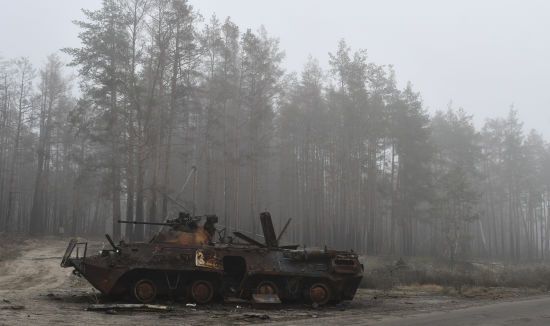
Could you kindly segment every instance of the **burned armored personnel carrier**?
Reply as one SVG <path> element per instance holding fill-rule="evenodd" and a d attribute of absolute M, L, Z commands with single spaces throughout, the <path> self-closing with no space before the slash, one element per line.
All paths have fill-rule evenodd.
<path fill-rule="evenodd" d="M 265 243 L 257 241 L 241 232 L 233 232 L 233 237 L 225 236 L 225 230 L 216 229 L 217 216 L 193 217 L 186 213 L 180 213 L 179 218 L 162 223 L 146 223 L 164 226 L 148 243 L 114 243 L 107 234 L 106 237 L 112 248 L 91 256 L 87 256 L 87 243 L 71 240 L 61 263 L 61 267 L 74 267 L 74 273 L 87 279 L 91 284 L 105 295 L 124 298 L 130 297 L 138 302 L 149 303 L 161 296 L 181 297 L 205 305 L 215 300 L 232 297 L 247 299 L 258 296 L 274 296 L 283 301 L 307 301 L 318 305 L 345 300 L 352 300 L 362 278 L 363 268 L 354 252 L 319 249 L 300 248 L 294 245 L 280 246 L 279 242 L 289 223 L 285 225 L 278 237 L 275 233 L 270 214 L 262 213 L 260 217 Z"/>

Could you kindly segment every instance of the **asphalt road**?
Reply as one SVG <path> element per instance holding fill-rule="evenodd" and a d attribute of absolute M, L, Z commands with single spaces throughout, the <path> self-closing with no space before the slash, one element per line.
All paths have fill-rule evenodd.
<path fill-rule="evenodd" d="M 401 317 L 383 317 L 378 320 L 373 320 L 368 313 L 350 316 L 344 316 L 304 320 L 287 323 L 281 323 L 287 325 L 340 325 L 344 326 L 353 325 L 384 326 L 414 326 L 435 325 L 454 326 L 485 325 L 489 326 L 502 325 L 518 326 L 525 325 L 533 326 L 544 325 L 550 325 L 550 297 L 537 297 L 539 298 L 524 299 L 516 301 L 504 302 L 480 306 L 461 309 L 405 316 Z"/>
<path fill-rule="evenodd" d="M 483 325 L 527 325 L 531 326 L 540 325 L 550 325 L 550 297 L 545 297 L 509 302 L 503 302 L 489 305 L 450 311 L 445 311 L 403 318 L 394 318 L 376 323 L 366 323 L 366 325 L 394 326 L 403 325 L 413 326 L 420 325 L 441 325 L 452 326 Z"/>

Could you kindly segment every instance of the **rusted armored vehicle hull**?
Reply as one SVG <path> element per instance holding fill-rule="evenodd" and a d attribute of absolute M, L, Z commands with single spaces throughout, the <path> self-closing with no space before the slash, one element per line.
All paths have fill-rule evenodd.
<path fill-rule="evenodd" d="M 232 297 L 249 299 L 254 295 L 272 295 L 284 301 L 307 301 L 319 304 L 325 304 L 332 301 L 352 300 L 362 278 L 363 266 L 359 263 L 357 255 L 351 252 L 338 251 L 323 249 L 299 249 L 295 246 L 280 247 L 273 240 L 275 234 L 269 234 L 271 226 L 271 218 L 267 221 L 266 246 L 242 235 L 250 243 L 211 243 L 192 245 L 161 241 L 156 242 L 113 245 L 113 250 L 105 250 L 94 256 L 85 256 L 87 243 L 70 242 L 62 262 L 62 267 L 73 267 L 76 274 L 83 276 L 96 288 L 104 294 L 110 296 L 129 297 L 144 303 L 151 302 L 160 296 L 168 296 L 184 298 L 200 304 L 205 304 L 217 299 Z M 80 256 L 75 254 L 75 248 L 82 248 L 76 251 L 85 253 Z"/>

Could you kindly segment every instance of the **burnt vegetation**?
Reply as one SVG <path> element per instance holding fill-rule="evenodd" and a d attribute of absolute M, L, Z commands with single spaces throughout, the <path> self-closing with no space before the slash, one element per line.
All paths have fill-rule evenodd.
<path fill-rule="evenodd" d="M 341 248 L 376 255 L 443 257 L 451 262 L 472 257 L 513 261 L 542 261 L 547 259 L 550 243 L 548 200 L 550 187 L 550 148 L 539 132 L 525 130 L 514 109 L 505 117 L 487 120 L 481 128 L 475 128 L 472 115 L 451 105 L 429 115 L 411 84 L 399 90 L 393 67 L 370 62 L 365 50 L 352 50 L 344 40 L 334 46 L 326 70 L 312 57 L 299 74 L 284 72 L 284 52 L 266 30 L 242 30 L 229 19 L 204 18 L 183 0 L 104 0 L 101 9 L 85 12 L 85 20 L 75 22 L 80 28 L 81 47 L 64 49 L 78 73 L 78 79 L 69 79 L 69 71 L 55 54 L 38 70 L 25 58 L 0 60 L 0 232 L 39 235 L 98 235 L 109 231 L 115 239 L 146 240 L 158 229 L 144 225 L 124 226 L 112 221 L 163 222 L 179 210 L 170 198 L 176 197 L 196 214 L 218 214 L 221 225 L 255 234 L 261 230 L 255 218 L 261 211 L 270 210 L 279 230 L 290 216 L 294 221 L 286 236 L 288 242 Z M 185 180 L 195 166 L 196 176 Z M 78 97 L 70 90 L 78 85 Z"/>

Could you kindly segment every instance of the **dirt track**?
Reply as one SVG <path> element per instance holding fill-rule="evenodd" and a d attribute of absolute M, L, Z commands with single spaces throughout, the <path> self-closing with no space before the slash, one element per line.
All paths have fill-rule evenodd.
<path fill-rule="evenodd" d="M 37 240 L 26 240 L 22 248 L 21 255 L 15 259 L 0 262 L 0 290 L 16 290 L 26 292 L 30 294 L 35 293 L 39 290 L 61 288 L 69 279 L 70 271 L 59 268 L 59 257 L 65 242 L 63 241 L 46 241 L 45 247 Z"/>
<path fill-rule="evenodd" d="M 268 310 L 257 310 L 243 304 L 222 304 L 206 307 L 189 307 L 181 303 L 163 302 L 175 308 L 170 312 L 156 313 L 146 312 L 93 312 L 85 310 L 88 305 L 103 300 L 85 281 L 71 274 L 71 270 L 59 268 L 60 258 L 67 244 L 67 240 L 45 239 L 32 239 L 14 247 L 7 248 L 6 244 L 0 246 L 0 325 L 72 325 L 77 324 L 100 325 L 155 325 L 161 323 L 165 325 L 241 325 L 271 323 L 288 325 L 301 324 L 305 325 L 339 324 L 365 324 L 374 325 L 383 320 L 420 313 L 462 308 L 495 302 L 491 298 L 475 299 L 466 299 L 443 295 L 427 290 L 380 292 L 360 290 L 354 301 L 346 304 L 316 309 L 304 305 L 296 306 L 282 306 L 278 309 Z M 20 255 L 13 255 L 17 251 Z"/>

